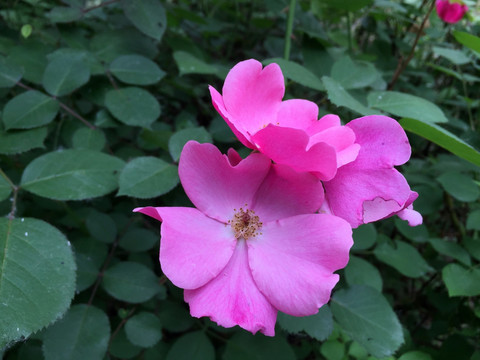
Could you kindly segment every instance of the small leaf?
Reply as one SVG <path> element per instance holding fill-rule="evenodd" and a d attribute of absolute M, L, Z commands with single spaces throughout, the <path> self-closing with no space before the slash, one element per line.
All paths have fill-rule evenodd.
<path fill-rule="evenodd" d="M 343 289 L 336 292 L 331 301 L 331 306 L 334 317 L 344 331 L 353 339 L 365 347 L 369 353 L 376 357 L 382 358 L 393 354 L 400 346 L 404 341 L 402 327 L 390 305 L 383 295 L 371 287 L 357 285 L 345 290 Z"/>
<path fill-rule="evenodd" d="M 26 24 L 21 27 L 21 31 L 20 31 L 23 38 L 26 39 L 32 34 L 33 29 L 31 25 L 30 24 Z"/>
<path fill-rule="evenodd" d="M 119 246 L 128 251 L 133 252 L 140 252 L 150 250 L 159 240 L 158 235 L 151 231 L 145 229 L 139 228 L 141 229 L 130 229 L 120 238 L 119 242 Z"/>
<path fill-rule="evenodd" d="M 326 340 L 329 337 L 333 330 L 333 319 L 331 311 L 327 304 L 320 308 L 318 313 L 314 315 L 302 317 L 297 317 L 278 312 L 278 323 L 283 329 L 290 333 L 296 334 L 303 331 L 313 338 L 322 341 Z"/>
<path fill-rule="evenodd" d="M 194 359 L 211 360 L 215 360 L 215 349 L 206 335 L 201 330 L 183 335 L 175 341 L 167 355 L 166 360 L 189 360 Z"/>
<path fill-rule="evenodd" d="M 44 147 L 43 143 L 48 133 L 47 127 L 42 127 L 29 130 L 13 131 L 5 132 L 0 129 L 0 154 L 16 154 L 25 152 L 35 148 L 42 148 Z"/>
<path fill-rule="evenodd" d="M 115 89 L 107 92 L 105 98 L 105 105 L 115 118 L 127 125 L 135 126 L 148 127 L 160 116 L 161 112 L 160 105 L 154 96 L 146 90 L 136 87 L 127 87 L 129 88 Z"/>
<path fill-rule="evenodd" d="M 42 83 L 46 91 L 53 96 L 61 96 L 66 95 L 77 89 L 88 82 L 90 78 L 90 69 L 84 58 L 76 54 L 61 53 L 54 57 L 48 64 L 44 73 Z"/>
<path fill-rule="evenodd" d="M 409 226 L 407 221 L 403 220 L 399 218 L 395 218 L 395 225 L 399 232 L 408 239 L 412 241 L 420 243 L 424 243 L 428 240 L 429 236 L 428 230 L 426 226 L 422 224 L 417 226 Z"/>
<path fill-rule="evenodd" d="M 161 39 L 167 26 L 167 20 L 165 10 L 161 2 L 154 0 L 122 0 L 122 5 L 125 15 L 133 24 L 136 27 L 145 34 L 157 40 Z"/>
<path fill-rule="evenodd" d="M 91 236 L 95 239 L 105 243 L 113 243 L 117 235 L 117 228 L 114 220 L 108 215 L 100 212 L 94 209 L 92 209 L 87 216 L 85 223 L 88 231 Z"/>
<path fill-rule="evenodd" d="M 458 156 L 480 167 L 480 152 L 450 132 L 434 124 L 429 124 L 425 122 L 413 119 L 403 118 L 399 122 L 404 129 L 427 139 Z"/>
<path fill-rule="evenodd" d="M 165 72 L 160 69 L 156 63 L 147 58 L 140 55 L 131 54 L 133 55 L 124 55 L 117 58 L 110 64 L 110 70 L 115 77 L 128 84 L 139 85 L 149 85 L 157 83 L 165 76 Z"/>
<path fill-rule="evenodd" d="M 378 80 L 379 74 L 372 63 L 353 61 L 349 56 L 345 56 L 334 62 L 331 72 L 331 78 L 337 81 L 345 89 L 354 89 L 363 88 L 373 84 Z"/>
<path fill-rule="evenodd" d="M 403 354 L 398 360 L 432 360 L 431 356 L 428 354 L 424 352 L 418 351 L 410 351 L 408 352 Z"/>
<path fill-rule="evenodd" d="M 361 103 L 349 94 L 338 82 L 331 78 L 325 76 L 321 78 L 324 85 L 327 90 L 329 100 L 335 105 L 339 107 L 342 106 L 347 108 L 362 115 L 370 115 L 378 113 L 373 110 L 368 108 Z"/>
<path fill-rule="evenodd" d="M 463 51 L 446 48 L 437 47 L 433 47 L 433 52 L 437 55 L 441 56 L 447 59 L 451 62 L 457 65 L 462 65 L 471 62 L 470 58 L 463 53 Z"/>
<path fill-rule="evenodd" d="M 31 218 L 19 218 L 11 220 L 4 218 L 0 218 L 0 349 L 4 348 L 9 342 L 28 336 L 32 333 L 42 329 L 63 315 L 69 306 L 75 290 L 75 272 L 76 268 L 73 254 L 68 241 L 62 233 L 54 227 L 43 221 Z"/>
<path fill-rule="evenodd" d="M 11 194 L 12 188 L 11 186 L 4 177 L 0 175 L 0 201 L 2 201 L 6 199 Z"/>
<path fill-rule="evenodd" d="M 117 174 L 124 165 L 123 161 L 115 157 L 99 152 L 88 150 L 65 150 L 45 154 L 33 160 L 25 169 L 22 176 L 21 184 L 22 188 L 37 195 L 58 200 L 81 200 L 101 196 L 109 193 L 117 188 Z"/>
<path fill-rule="evenodd" d="M 174 161 L 178 162 L 179 158 L 184 146 L 188 141 L 193 140 L 202 143 L 212 143 L 213 141 L 210 133 L 206 131 L 202 126 L 197 128 L 189 128 L 181 130 L 175 133 L 170 137 L 168 145 L 169 151 Z"/>
<path fill-rule="evenodd" d="M 456 40 L 470 49 L 478 53 L 480 53 L 480 37 L 471 34 L 466 32 L 456 31 L 454 31 L 453 34 Z"/>
<path fill-rule="evenodd" d="M 335 340 L 329 340 L 320 345 L 320 351 L 321 353 L 326 359 L 331 360 L 343 360 L 345 355 L 345 344 Z"/>
<path fill-rule="evenodd" d="M 22 78 L 23 72 L 21 68 L 17 66 L 5 61 L 4 59 L 0 58 L 0 88 L 9 88 L 14 86 Z"/>
<path fill-rule="evenodd" d="M 3 113 L 3 120 L 6 130 L 13 129 L 25 129 L 37 127 L 50 123 L 55 117 L 59 109 L 59 105 L 57 101 L 50 97 L 36 90 L 31 90 L 18 95 L 10 100 L 5 106 Z"/>
<path fill-rule="evenodd" d="M 93 285 L 97 279 L 99 274 L 99 269 L 92 260 L 89 256 L 80 253 L 76 253 L 75 256 L 77 267 L 77 272 L 76 291 L 79 292 L 83 291 Z"/>
<path fill-rule="evenodd" d="M 392 246 L 386 242 L 380 244 L 374 249 L 374 253 L 377 259 L 394 268 L 402 274 L 409 277 L 416 278 L 420 277 L 433 270 L 432 269 L 415 248 L 407 243 L 400 241 L 395 241 L 396 247 Z"/>
<path fill-rule="evenodd" d="M 451 263 L 444 267 L 442 271 L 442 277 L 448 291 L 449 296 L 476 296 L 480 295 L 480 270 L 477 268 L 471 268 L 467 269 L 462 266 L 455 263 Z"/>
<path fill-rule="evenodd" d="M 190 328 L 194 325 L 194 321 L 187 310 L 177 302 L 167 301 L 162 301 L 159 306 L 158 314 L 163 327 L 170 332 L 184 332 Z"/>
<path fill-rule="evenodd" d="M 117 333 L 110 343 L 109 348 L 109 354 L 115 358 L 122 359 L 128 359 L 135 358 L 144 349 L 131 343 L 128 339 L 125 332 L 125 328 L 123 326 Z"/>
<path fill-rule="evenodd" d="M 302 85 L 319 91 L 325 91 L 325 87 L 320 79 L 316 75 L 306 68 L 298 63 L 280 58 L 274 58 L 263 61 L 264 66 L 265 65 L 273 63 L 277 63 L 281 68 L 283 73 L 286 78 L 291 80 Z"/>
<path fill-rule="evenodd" d="M 99 151 L 103 149 L 106 143 L 106 138 L 104 134 L 101 130 L 97 129 L 92 129 L 84 127 L 79 129 L 73 134 L 72 141 L 73 148 L 80 149 L 86 149 L 95 150 Z"/>
<path fill-rule="evenodd" d="M 427 123 L 443 123 L 448 121 L 443 112 L 437 105 L 423 98 L 408 94 L 392 91 L 384 91 L 380 92 L 372 92 L 368 95 L 367 100 L 370 107 L 385 111 L 397 116 L 415 119 Z"/>
<path fill-rule="evenodd" d="M 466 226 L 467 230 L 480 230 L 480 209 L 470 212 L 467 218 L 467 221 Z"/>
<path fill-rule="evenodd" d="M 461 173 L 455 172 L 447 172 L 438 177 L 437 179 L 440 183 L 446 192 L 456 199 L 460 201 L 467 202 L 471 202 L 475 201 L 479 198 L 480 194 L 480 188 L 478 184 L 470 177 Z"/>
<path fill-rule="evenodd" d="M 236 332 L 227 343 L 223 357 L 223 360 L 240 360 L 251 359 L 274 360 L 293 360 L 297 358 L 292 348 L 286 340 L 285 337 L 266 337 L 262 335 L 257 335 L 253 336 L 245 332 Z"/>
<path fill-rule="evenodd" d="M 140 312 L 128 320 L 125 325 L 125 332 L 128 339 L 135 345 L 145 348 L 154 346 L 162 337 L 162 329 L 160 320 L 154 314 L 146 312 Z"/>
<path fill-rule="evenodd" d="M 462 247 L 458 244 L 444 239 L 433 238 L 428 240 L 433 248 L 438 252 L 448 257 L 451 257 L 456 259 L 468 266 L 472 265 L 471 264 L 471 260 L 469 255 L 467 251 Z"/>
<path fill-rule="evenodd" d="M 57 6 L 53 8 L 45 15 L 49 18 L 51 22 L 56 23 L 67 23 L 75 21 L 81 18 L 83 14 L 81 8 Z"/>
<path fill-rule="evenodd" d="M 106 270 L 103 277 L 102 286 L 111 296 L 119 300 L 134 303 L 141 303 L 150 299 L 160 291 L 160 286 L 158 283 L 158 279 L 152 270 L 141 264 L 133 262 L 119 262 Z"/>
<path fill-rule="evenodd" d="M 118 196 L 123 195 L 140 198 L 153 198 L 165 194 L 176 186 L 179 182 L 177 166 L 168 163 L 160 159 L 153 157 L 140 157 L 132 160 L 125 166 L 120 175 Z"/>
<path fill-rule="evenodd" d="M 377 237 L 377 232 L 374 225 L 370 223 L 371 224 L 365 224 L 360 226 L 353 230 L 353 236 L 354 244 L 351 250 L 364 250 L 369 248 L 375 244 Z"/>
<path fill-rule="evenodd" d="M 476 239 L 467 237 L 465 237 L 463 241 L 465 247 L 468 251 L 470 255 L 474 258 L 478 260 L 480 260 L 480 239 Z"/>
<path fill-rule="evenodd" d="M 383 281 L 379 271 L 376 267 L 369 262 L 361 258 L 353 256 L 351 256 L 348 264 L 344 271 L 346 280 L 349 285 L 366 285 L 370 286 L 380 292 L 382 291 Z"/>
<path fill-rule="evenodd" d="M 226 69 L 220 68 L 213 64 L 209 64 L 188 52 L 179 50 L 174 52 L 173 56 L 179 70 L 180 75 L 195 74 L 217 75 L 221 74 L 225 74 L 225 76 L 218 76 L 223 79 L 226 75 Z"/>
<path fill-rule="evenodd" d="M 45 360 L 68 360 L 103 359 L 106 353 L 110 336 L 110 326 L 108 317 L 103 311 L 91 305 L 80 304 L 72 306 L 65 317 L 52 326 L 47 329 L 44 336 L 43 349 Z"/>

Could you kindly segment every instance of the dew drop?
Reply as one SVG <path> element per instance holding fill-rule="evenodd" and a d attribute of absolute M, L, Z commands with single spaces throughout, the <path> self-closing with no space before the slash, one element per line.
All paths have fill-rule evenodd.
<path fill-rule="evenodd" d="M 71 245 L 70 241 L 67 241 L 68 246 L 70 247 Z"/>
<path fill-rule="evenodd" d="M 19 332 L 19 328 L 17 326 L 16 331 Z"/>
<path fill-rule="evenodd" d="M 21 222 L 24 222 L 25 219 L 23 218 L 21 218 Z"/>
<path fill-rule="evenodd" d="M 28 232 L 25 232 L 25 236 L 27 237 L 28 236 Z"/>

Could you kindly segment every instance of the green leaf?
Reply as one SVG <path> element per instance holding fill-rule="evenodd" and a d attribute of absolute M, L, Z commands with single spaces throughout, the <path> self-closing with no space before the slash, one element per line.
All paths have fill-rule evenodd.
<path fill-rule="evenodd" d="M 372 0 L 357 0 L 353 1 L 349 0 L 324 0 L 325 2 L 329 6 L 339 9 L 343 11 L 348 11 L 353 12 L 357 11 L 370 4 L 374 1 Z"/>
<path fill-rule="evenodd" d="M 173 56 L 179 70 L 180 75 L 195 74 L 217 75 L 222 74 L 219 78 L 224 78 L 226 75 L 226 69 L 225 69 L 213 64 L 209 64 L 188 52 L 179 50 L 180 51 L 174 51 Z"/>
<path fill-rule="evenodd" d="M 92 209 L 87 216 L 85 223 L 88 231 L 91 236 L 95 239 L 100 241 L 104 243 L 113 243 L 117 235 L 117 229 L 115 221 L 108 215 L 100 212 L 94 209 Z"/>
<path fill-rule="evenodd" d="M 30 90 L 14 97 L 5 105 L 3 113 L 3 120 L 6 130 L 13 129 L 25 129 L 37 127 L 50 123 L 55 117 L 59 109 L 59 103 L 54 99 L 36 90 Z"/>
<path fill-rule="evenodd" d="M 415 119 L 403 118 L 399 122 L 404 129 L 427 139 L 458 156 L 480 167 L 480 153 L 470 145 L 448 131 L 434 124 L 429 124 Z"/>
<path fill-rule="evenodd" d="M 96 129 L 92 129 L 84 127 L 79 129 L 73 134 L 72 141 L 73 148 L 80 149 L 86 149 L 95 150 L 99 151 L 103 149 L 106 143 L 106 138 L 102 130 Z"/>
<path fill-rule="evenodd" d="M 117 58 L 110 64 L 110 72 L 120 80 L 128 84 L 139 85 L 149 85 L 157 83 L 165 76 L 165 72 L 159 68 L 157 64 L 144 56 L 132 54 L 133 55 L 124 55 Z"/>
<path fill-rule="evenodd" d="M 335 80 L 345 89 L 354 89 L 363 88 L 373 84 L 378 80 L 379 75 L 372 63 L 352 61 L 352 60 L 349 56 L 345 56 L 334 62 L 331 72 L 331 78 Z"/>
<path fill-rule="evenodd" d="M 165 10 L 161 2 L 156 0 L 122 0 L 122 5 L 125 15 L 132 23 L 136 27 L 145 34 L 157 40 L 161 39 L 167 26 L 167 20 Z"/>
<path fill-rule="evenodd" d="M 103 359 L 106 353 L 110 336 L 110 326 L 108 317 L 103 311 L 91 305 L 80 304 L 72 306 L 65 317 L 46 330 L 44 337 L 43 349 L 45 360 L 68 360 Z"/>
<path fill-rule="evenodd" d="M 61 53 L 55 56 L 48 64 L 44 73 L 42 83 L 46 91 L 53 96 L 61 96 L 66 95 L 77 89 L 88 82 L 90 78 L 90 69 L 84 58 L 76 54 Z"/>
<path fill-rule="evenodd" d="M 283 73 L 286 78 L 302 85 L 319 91 L 325 91 L 325 87 L 320 79 L 316 75 L 306 68 L 298 63 L 280 58 L 274 58 L 263 61 L 263 64 L 266 65 L 273 63 L 277 63 L 281 68 Z"/>
<path fill-rule="evenodd" d="M 334 317 L 341 327 L 351 338 L 365 347 L 369 353 L 376 357 L 381 358 L 393 354 L 404 341 L 402 329 L 397 317 L 387 300 L 381 294 L 371 287 L 357 285 L 347 289 L 343 289 L 336 292 L 331 301 L 331 307 Z"/>
<path fill-rule="evenodd" d="M 480 188 L 478 184 L 470 177 L 461 173 L 455 172 L 447 172 L 438 177 L 437 179 L 440 183 L 446 192 L 456 199 L 463 202 L 471 202 L 475 201 L 479 198 L 480 194 Z"/>
<path fill-rule="evenodd" d="M 454 31 L 453 34 L 456 40 L 467 47 L 474 51 L 478 53 L 480 53 L 480 37 L 471 34 L 466 32 L 456 31 Z"/>
<path fill-rule="evenodd" d="M 47 126 L 30 130 L 12 131 L 7 132 L 0 130 L 0 154 L 16 154 L 25 152 L 35 148 L 44 148 L 43 142 L 47 136 L 48 132 Z"/>
<path fill-rule="evenodd" d="M 119 300 L 134 303 L 141 303 L 150 299 L 159 292 L 161 287 L 158 283 L 158 279 L 152 270 L 141 264 L 133 262 L 120 262 L 107 269 L 104 274 L 102 285 L 105 290 L 113 297 Z"/>
<path fill-rule="evenodd" d="M 145 312 L 140 312 L 128 320 L 125 325 L 125 332 L 128 339 L 135 345 L 146 348 L 154 346 L 162 337 L 162 330 L 161 323 L 158 317 L 151 313 Z"/>
<path fill-rule="evenodd" d="M 46 15 L 48 19 L 49 18 L 51 22 L 56 23 L 67 23 L 75 21 L 81 18 L 83 14 L 81 8 L 69 7 L 60 6 L 52 8 Z"/>
<path fill-rule="evenodd" d="M 451 62 L 457 65 L 462 65 L 470 62 L 471 61 L 469 57 L 465 55 L 462 51 L 446 48 L 437 47 L 433 47 L 433 50 L 434 54 L 441 56 L 447 59 Z"/>
<path fill-rule="evenodd" d="M 129 87 L 125 88 L 111 90 L 105 94 L 105 105 L 115 118 L 127 125 L 135 126 L 148 127 L 160 116 L 161 112 L 160 104 L 152 94 L 146 90 L 136 87 Z"/>
<path fill-rule="evenodd" d="M 467 218 L 466 226 L 467 230 L 480 230 L 480 209 L 470 212 Z"/>
<path fill-rule="evenodd" d="M 409 226 L 407 221 L 403 220 L 399 218 L 395 218 L 395 225 L 399 232 L 408 239 L 420 243 L 424 243 L 428 240 L 429 236 L 429 232 L 426 226 L 422 224 L 417 226 Z"/>
<path fill-rule="evenodd" d="M 431 356 L 428 354 L 424 352 L 418 351 L 410 351 L 408 352 L 403 354 L 398 360 L 432 360 Z"/>
<path fill-rule="evenodd" d="M 0 349 L 4 348 L 9 342 L 25 337 L 49 325 L 64 314 L 70 305 L 75 289 L 75 273 L 76 267 L 70 244 L 63 234 L 54 227 L 43 221 L 31 218 L 18 218 L 11 220 L 4 218 L 0 218 Z"/>
<path fill-rule="evenodd" d="M 254 336 L 245 332 L 236 332 L 227 343 L 223 357 L 223 360 L 241 360 L 250 359 L 273 360 L 292 360 L 296 359 L 295 353 L 284 337 L 267 337 L 258 334 Z"/>
<path fill-rule="evenodd" d="M 83 291 L 93 285 L 97 279 L 99 274 L 99 269 L 94 262 L 91 257 L 80 253 L 75 253 L 75 257 L 77 266 L 77 272 L 76 291 L 79 292 Z"/>
<path fill-rule="evenodd" d="M 471 260 L 469 255 L 467 251 L 462 247 L 456 243 L 449 241 L 445 239 L 431 238 L 429 241 L 433 248 L 438 252 L 448 257 L 454 258 L 466 265 L 469 266 L 471 265 Z"/>
<path fill-rule="evenodd" d="M 314 315 L 302 317 L 297 317 L 278 312 L 278 322 L 281 327 L 289 333 L 296 334 L 303 331 L 313 338 L 322 341 L 326 340 L 329 337 L 333 330 L 333 320 L 331 311 L 327 304 L 320 308 L 318 313 Z"/>
<path fill-rule="evenodd" d="M 360 226 L 353 230 L 353 236 L 354 244 L 351 250 L 364 250 L 369 248 L 375 244 L 377 237 L 377 232 L 374 225 L 370 223 L 371 224 L 365 224 Z"/>
<path fill-rule="evenodd" d="M 448 291 L 449 296 L 476 296 L 480 295 L 480 269 L 476 268 L 471 268 L 467 269 L 462 266 L 455 263 L 451 263 L 444 267 L 442 271 L 442 277 Z"/>
<path fill-rule="evenodd" d="M 58 200 L 81 200 L 105 195 L 116 189 L 118 185 L 117 180 L 117 175 L 119 171 L 124 165 L 123 161 L 115 157 L 99 152 L 88 150 L 64 150 L 45 154 L 33 160 L 25 169 L 22 176 L 21 183 L 22 188 L 37 195 Z"/>
<path fill-rule="evenodd" d="M 465 247 L 468 251 L 470 255 L 474 258 L 478 260 L 480 260 L 480 239 L 476 239 L 467 237 L 465 237 L 463 241 Z"/>
<path fill-rule="evenodd" d="M 23 78 L 36 84 L 41 84 L 44 71 L 47 65 L 47 60 L 46 55 L 52 50 L 49 45 L 41 42 L 34 42 L 30 41 L 27 43 L 16 46 L 9 51 L 8 58 L 9 63 L 15 64 L 24 70 Z"/>
<path fill-rule="evenodd" d="M 153 198 L 164 194 L 171 190 L 179 183 L 178 170 L 177 166 L 173 165 L 155 157 L 140 157 L 134 159 L 127 164 L 122 171 L 119 178 L 119 187 L 118 196 L 125 195 L 138 198 Z"/>
<path fill-rule="evenodd" d="M 416 278 L 420 277 L 433 270 L 414 247 L 402 241 L 395 241 L 396 247 L 391 246 L 388 242 L 384 242 L 378 245 L 374 250 L 374 255 L 381 261 L 394 268 L 402 274 L 408 277 Z"/>
<path fill-rule="evenodd" d="M 169 150 L 170 154 L 175 162 L 178 162 L 182 151 L 184 146 L 188 141 L 193 140 L 202 143 L 211 143 L 213 142 L 212 138 L 210 134 L 206 129 L 202 127 L 196 128 L 189 128 L 181 130 L 175 133 L 170 137 L 168 145 Z"/>
<path fill-rule="evenodd" d="M 159 240 L 158 235 L 151 231 L 145 229 L 139 228 L 141 229 L 130 229 L 120 238 L 119 242 L 119 246 L 124 249 L 131 252 L 140 252 L 150 250 Z"/>
<path fill-rule="evenodd" d="M 163 327 L 170 332 L 175 332 L 177 333 L 185 331 L 194 325 L 194 321 L 185 307 L 176 302 L 168 301 L 163 301 L 159 304 L 159 308 L 158 315 Z"/>
<path fill-rule="evenodd" d="M 0 88 L 8 88 L 12 87 L 21 80 L 23 73 L 22 69 L 15 65 L 11 64 L 0 57 Z"/>
<path fill-rule="evenodd" d="M 329 340 L 320 345 L 320 351 L 321 353 L 326 359 L 331 360 L 343 360 L 345 355 L 345 344 L 335 340 Z"/>
<path fill-rule="evenodd" d="M 32 34 L 33 29 L 31 25 L 30 24 L 26 24 L 22 26 L 20 31 L 23 38 L 26 39 Z"/>
<path fill-rule="evenodd" d="M 444 123 L 448 121 L 443 112 L 437 105 L 423 98 L 408 94 L 392 91 L 379 91 L 377 92 L 371 92 L 367 98 L 368 105 L 373 108 L 379 109 L 390 113 L 397 116 L 415 119 L 427 123 Z"/>
<path fill-rule="evenodd" d="M 195 331 L 182 336 L 175 341 L 167 355 L 166 360 L 189 360 L 194 359 L 211 360 L 215 360 L 215 349 L 203 331 Z"/>
<path fill-rule="evenodd" d="M 115 358 L 122 359 L 128 359 L 135 358 L 144 349 L 131 343 L 126 336 L 125 329 L 122 327 L 112 339 L 110 343 L 109 350 L 109 354 Z"/>
<path fill-rule="evenodd" d="M 8 198 L 12 191 L 12 189 L 10 185 L 4 177 L 0 175 L 0 201 L 2 201 Z"/>
<path fill-rule="evenodd" d="M 382 278 L 378 269 L 369 262 L 361 258 L 353 256 L 351 256 L 348 264 L 344 271 L 346 280 L 349 285 L 366 285 L 370 286 L 380 292 L 382 291 L 383 283 Z"/>
<path fill-rule="evenodd" d="M 335 105 L 339 107 L 342 106 L 362 115 L 372 115 L 377 113 L 373 110 L 368 108 L 361 103 L 349 94 L 338 82 L 333 79 L 325 76 L 321 78 L 324 85 L 327 90 L 329 100 Z"/>

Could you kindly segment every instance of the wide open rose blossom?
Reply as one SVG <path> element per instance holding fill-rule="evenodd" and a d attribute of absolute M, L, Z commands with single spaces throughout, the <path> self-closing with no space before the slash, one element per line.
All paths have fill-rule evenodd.
<path fill-rule="evenodd" d="M 163 222 L 161 228 L 160 261 L 163 272 L 177 286 L 185 289 L 184 298 L 189 304 L 191 314 L 196 317 L 208 316 L 223 327 L 239 326 L 253 333 L 259 331 L 272 337 L 278 310 L 294 316 L 313 315 L 330 299 L 331 291 L 340 277 L 333 272 L 346 266 L 352 241 L 351 227 L 346 221 L 333 215 L 315 213 L 324 201 L 322 184 L 310 173 L 298 173 L 286 166 L 274 164 L 262 153 L 253 153 L 243 160 L 232 149 L 225 157 L 215 146 L 191 141 L 184 147 L 179 164 L 179 175 L 186 193 L 196 208 L 180 207 L 147 207 L 134 209 Z"/>
<path fill-rule="evenodd" d="M 448 23 L 455 23 L 461 20 L 465 14 L 468 10 L 468 6 L 463 3 L 464 2 L 459 1 L 441 0 L 436 0 L 436 11 L 439 17 L 444 21 Z"/>
<path fill-rule="evenodd" d="M 210 85 L 210 89 L 213 105 L 224 119 L 241 142 L 249 148 L 258 150 L 279 164 L 287 165 L 298 172 L 310 172 L 322 180 L 329 180 L 335 175 L 337 168 L 355 160 L 360 147 L 355 143 L 355 136 L 351 129 L 341 126 L 339 118 L 333 114 L 318 119 L 318 106 L 309 100 L 297 99 L 282 101 L 285 91 L 284 78 L 279 66 L 274 63 L 263 68 L 261 62 L 251 59 L 239 63 L 232 68 L 225 80 L 221 94 Z"/>

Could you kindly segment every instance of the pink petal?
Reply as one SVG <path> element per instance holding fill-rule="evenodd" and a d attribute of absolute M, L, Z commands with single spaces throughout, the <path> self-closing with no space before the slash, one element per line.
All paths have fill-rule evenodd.
<path fill-rule="evenodd" d="M 202 212 L 212 218 L 225 222 L 233 217 L 234 210 L 247 204 L 251 206 L 253 198 L 259 187 L 268 173 L 271 163 L 269 159 L 259 153 L 254 153 L 250 155 L 235 166 L 231 165 L 227 157 L 223 156 L 213 144 L 200 144 L 194 141 L 190 141 L 185 146 L 180 157 L 179 168 L 180 179 L 186 193 L 194 205 Z"/>
<path fill-rule="evenodd" d="M 321 118 L 316 122 L 309 128 L 307 130 L 307 134 L 309 135 L 313 135 L 320 132 L 332 127 L 334 127 L 341 126 L 341 122 L 339 117 L 337 115 L 331 114 L 327 114 Z"/>
<path fill-rule="evenodd" d="M 241 127 L 252 134 L 274 121 L 285 91 L 284 84 L 284 78 L 280 68 L 277 64 L 271 64 L 262 69 L 262 64 L 254 59 L 250 59 L 239 63 L 231 69 L 226 78 L 222 91 L 225 108 L 229 115 L 229 119 L 236 128 L 241 123 Z"/>
<path fill-rule="evenodd" d="M 323 143 L 315 144 L 308 149 L 309 138 L 303 130 L 270 125 L 255 134 L 252 139 L 259 149 L 263 153 L 277 163 L 289 166 L 298 172 L 310 172 L 322 180 L 329 180 L 334 176 L 337 168 L 336 155 L 334 148 L 327 144 Z"/>
<path fill-rule="evenodd" d="M 239 164 L 242 160 L 242 158 L 238 153 L 237 151 L 232 148 L 230 148 L 227 152 L 227 157 L 229 161 L 231 166 L 235 166 Z"/>
<path fill-rule="evenodd" d="M 269 173 L 260 187 L 255 198 L 253 208 L 262 222 L 281 219 L 296 215 L 316 212 L 320 207 L 324 198 L 324 192 L 321 182 L 314 176 L 308 173 L 297 173 L 289 167 L 284 165 L 274 164 Z"/>
<path fill-rule="evenodd" d="M 195 317 L 209 316 L 211 320 L 224 327 L 232 327 L 237 325 L 253 333 L 259 331 L 269 336 L 274 336 L 274 330 L 277 312 L 258 289 L 252 278 L 247 258 L 247 248 L 244 240 L 239 240 L 233 255 L 225 268 L 218 276 L 202 287 L 194 290 L 185 290 L 184 297 L 185 301 L 189 303 L 191 315 Z"/>
<path fill-rule="evenodd" d="M 293 99 L 284 101 L 280 104 L 275 124 L 283 127 L 287 127 L 305 130 L 305 131 L 318 123 L 318 106 L 314 103 L 310 101 L 301 99 Z"/>
<path fill-rule="evenodd" d="M 255 148 L 249 140 L 250 137 L 247 132 L 244 128 L 241 123 L 235 122 L 235 126 L 230 119 L 230 116 L 228 112 L 225 108 L 221 94 L 215 89 L 211 86 L 209 86 L 209 90 L 211 95 L 212 101 L 213 106 L 226 122 L 232 131 L 242 144 L 249 148 Z"/>
<path fill-rule="evenodd" d="M 349 250 L 353 243 L 351 229 L 347 222 L 337 217 L 324 214 L 307 214 L 289 218 L 264 224 L 262 231 L 263 235 L 247 242 L 249 262 L 253 277 L 258 287 L 274 307 L 281 311 L 294 316 L 303 316 L 315 314 L 319 308 L 329 301 L 332 290 L 340 277 L 332 272 L 346 266 L 349 258 Z"/>
<path fill-rule="evenodd" d="M 417 226 L 421 224 L 422 224 L 423 220 L 422 215 L 416 211 L 414 210 L 412 205 L 411 205 L 397 213 L 398 216 L 403 220 L 409 221 L 408 222 L 409 226 Z"/>
<path fill-rule="evenodd" d="M 436 5 L 436 10 L 439 17 L 444 21 L 448 23 L 455 23 L 461 20 L 461 19 L 468 10 L 468 6 L 464 4 L 455 3 L 451 3 L 447 0 L 437 0 Z"/>
<path fill-rule="evenodd" d="M 160 262 L 163 272 L 176 286 L 187 289 L 194 289 L 202 286 L 215 277 L 224 269 L 231 257 L 235 248 L 236 240 L 230 228 L 223 224 L 206 216 L 196 209 L 179 207 L 147 207 L 136 210 L 162 221 L 160 249 Z"/>

